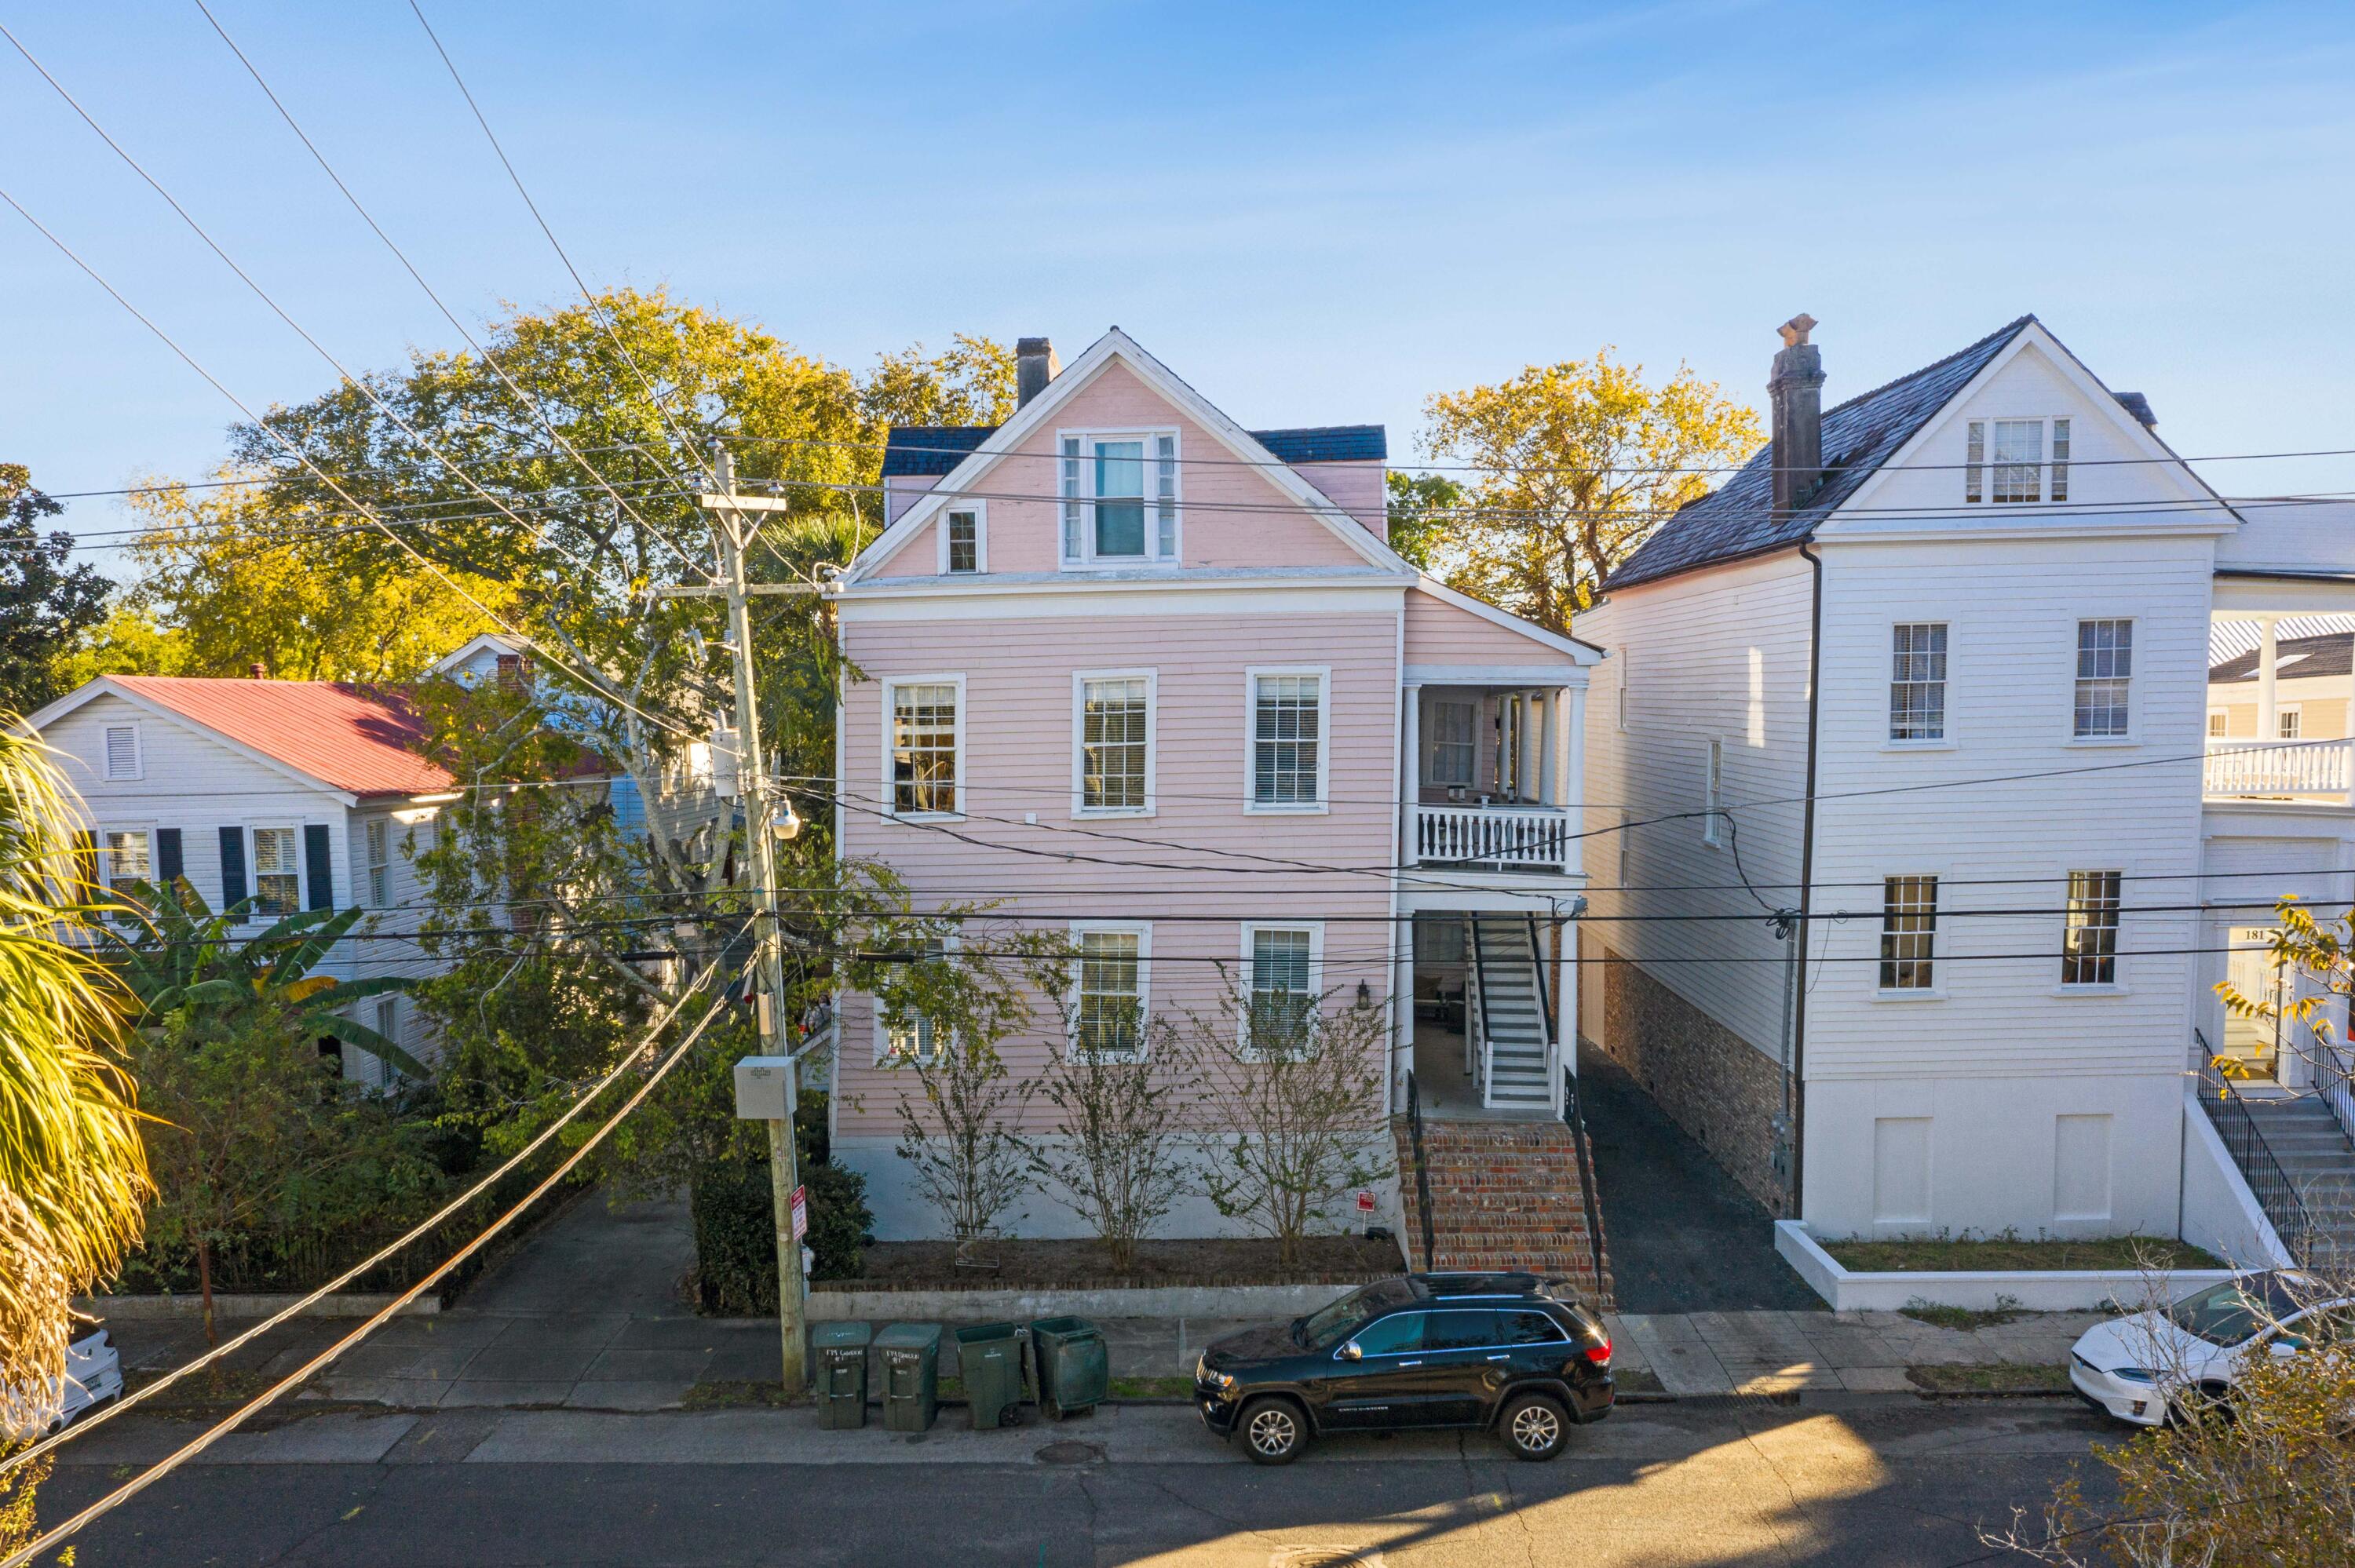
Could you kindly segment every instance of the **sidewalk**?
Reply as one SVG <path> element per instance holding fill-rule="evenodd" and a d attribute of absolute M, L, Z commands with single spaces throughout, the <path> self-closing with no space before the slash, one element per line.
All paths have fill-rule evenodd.
<path fill-rule="evenodd" d="M 550 1408 L 635 1412 L 677 1410 L 699 1383 L 775 1383 L 782 1372 L 778 1327 L 773 1320 L 697 1318 L 679 1289 L 692 1249 L 681 1201 L 608 1206 L 596 1196 L 580 1202 L 444 1314 L 391 1320 L 314 1381 L 301 1397 L 417 1410 Z M 1668 1394 L 1681 1397 L 1817 1391 L 1910 1393 L 1904 1369 L 1912 1365 L 2065 1364 L 2071 1342 L 2101 1314 L 2025 1314 L 2008 1326 L 1951 1330 L 1886 1312 L 1710 1311 L 1607 1315 L 1619 1371 L 1650 1373 Z M 1102 1319 L 1115 1379 L 1184 1377 L 1206 1343 L 1245 1325 L 1227 1319 Z M 134 1386 L 202 1352 L 201 1324 L 186 1319 L 108 1324 Z M 237 1372 L 282 1377 L 354 1327 L 348 1322 L 298 1319 L 229 1361 Z"/>

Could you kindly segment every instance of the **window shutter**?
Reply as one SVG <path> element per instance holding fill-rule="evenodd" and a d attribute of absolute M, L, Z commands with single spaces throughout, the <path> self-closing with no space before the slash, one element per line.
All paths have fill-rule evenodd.
<path fill-rule="evenodd" d="M 335 906 L 330 851 L 330 829 L 324 824 L 306 824 L 303 830 L 308 885 L 308 908 L 327 909 Z"/>
<path fill-rule="evenodd" d="M 80 885 L 75 893 L 76 903 L 96 902 L 104 893 L 100 885 L 100 867 L 96 836 L 93 831 L 82 830 L 75 834 L 75 874 Z"/>
<path fill-rule="evenodd" d="M 179 828 L 159 828 L 155 835 L 155 874 L 158 886 L 169 886 L 184 874 L 182 832 Z"/>
<path fill-rule="evenodd" d="M 243 829 L 236 826 L 222 826 L 218 830 L 221 872 L 221 909 L 225 911 L 246 901 L 248 895 Z"/>

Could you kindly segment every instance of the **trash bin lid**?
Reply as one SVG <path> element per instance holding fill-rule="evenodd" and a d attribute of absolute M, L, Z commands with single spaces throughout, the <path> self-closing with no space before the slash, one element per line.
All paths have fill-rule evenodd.
<path fill-rule="evenodd" d="M 882 1349 L 920 1350 L 935 1348 L 941 1336 L 941 1326 L 933 1323 L 901 1322 L 889 1325 L 875 1336 L 873 1343 Z"/>
<path fill-rule="evenodd" d="M 871 1337 L 870 1326 L 863 1321 L 826 1321 L 811 1325 L 811 1337 L 813 1348 L 863 1348 L 869 1344 Z"/>
<path fill-rule="evenodd" d="M 1044 1335 L 1068 1338 L 1087 1335 L 1100 1335 L 1101 1331 L 1096 1326 L 1085 1319 L 1075 1317 L 1059 1317 L 1036 1320 L 1031 1326 L 1034 1335 Z"/>
<path fill-rule="evenodd" d="M 1019 1337 L 1020 1326 L 1010 1322 L 1002 1322 L 956 1329 L 954 1338 L 958 1344 L 987 1343 L 1001 1340 L 1011 1340 Z"/>

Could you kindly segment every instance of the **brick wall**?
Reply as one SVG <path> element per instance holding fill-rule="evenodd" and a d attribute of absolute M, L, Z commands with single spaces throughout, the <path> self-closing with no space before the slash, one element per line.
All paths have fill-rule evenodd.
<path fill-rule="evenodd" d="M 1601 965 L 1603 1034 L 1594 1044 L 1625 1068 L 1683 1128 L 1704 1145 L 1745 1190 L 1779 1215 L 1782 1206 L 1781 1183 L 1773 1165 L 1774 1121 L 1783 1107 L 1783 1075 L 1778 1063 L 1631 963 L 1614 960 Z M 1581 932 L 1582 948 L 1589 957 L 1620 958 L 1594 937 Z"/>

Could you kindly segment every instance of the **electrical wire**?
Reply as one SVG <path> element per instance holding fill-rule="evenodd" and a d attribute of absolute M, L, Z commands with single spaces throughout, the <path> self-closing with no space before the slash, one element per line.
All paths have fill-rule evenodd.
<path fill-rule="evenodd" d="M 684 1038 L 666 1054 L 625 1103 L 515 1205 L 444 1261 L 348 1333 L 180 1448 L 45 1532 L 0 1563 L 0 1568 L 22 1568 L 193 1458 L 260 1411 L 317 1373 L 493 1240 L 587 1158 L 663 1081 L 730 1001 L 724 991 Z"/>

